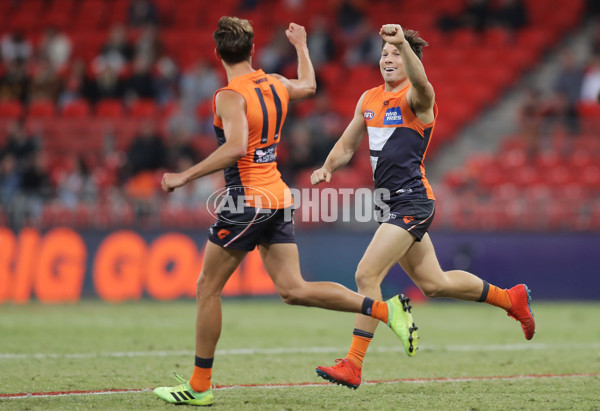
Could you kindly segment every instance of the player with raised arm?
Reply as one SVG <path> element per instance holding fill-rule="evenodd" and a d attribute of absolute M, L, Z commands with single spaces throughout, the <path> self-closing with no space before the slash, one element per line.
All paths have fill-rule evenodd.
<path fill-rule="evenodd" d="M 288 101 L 301 99 L 313 95 L 316 89 L 314 70 L 308 53 L 305 28 L 292 22 L 285 33 L 298 55 L 298 79 L 288 79 L 278 75 L 270 75 L 252 68 L 251 59 L 254 33 L 249 21 L 233 17 L 222 17 L 213 35 L 217 52 L 227 75 L 228 85 L 215 93 L 213 104 L 215 117 L 214 124 L 219 147 L 203 161 L 180 173 L 164 173 L 161 187 L 169 193 L 193 180 L 219 170 L 224 170 L 228 198 L 236 205 L 241 198 L 244 205 L 241 209 L 221 208 L 216 222 L 210 227 L 202 268 L 197 285 L 197 302 L 195 364 L 193 374 L 189 381 L 175 375 L 180 384 L 172 387 L 159 387 L 153 391 L 159 398 L 174 404 L 209 405 L 213 403 L 211 377 L 214 354 L 221 330 L 221 293 L 227 281 L 249 251 L 258 246 L 261 257 L 277 291 L 286 303 L 364 314 L 388 324 L 406 347 L 410 344 L 412 317 L 398 296 L 384 302 L 362 296 L 336 283 L 328 282 L 305 282 L 301 275 L 292 219 L 286 209 L 293 206 L 288 188 L 282 180 L 276 164 L 277 152 L 281 129 L 287 113 Z"/>
<path fill-rule="evenodd" d="M 528 289 L 523 283 L 507 290 L 496 287 L 468 272 L 457 270 L 443 271 L 439 265 L 433 245 L 427 232 L 435 213 L 435 198 L 425 175 L 424 160 L 438 112 L 433 86 L 429 83 L 421 60 L 422 50 L 427 44 L 415 31 L 407 30 L 396 24 L 386 24 L 379 29 L 383 44 L 380 62 L 380 70 L 385 84 L 364 92 L 357 104 L 353 118 L 329 154 L 323 166 L 311 175 L 312 185 L 330 181 L 333 172 L 345 166 L 354 154 L 364 136 L 368 135 L 375 188 L 387 190 L 390 194 L 389 200 L 385 200 L 390 209 L 385 221 L 380 225 L 357 267 L 355 277 L 359 293 L 381 301 L 381 283 L 391 268 L 398 263 L 427 297 L 444 297 L 462 300 L 484 302 L 505 309 L 509 315 L 520 322 L 526 339 L 530 341 L 535 331 L 535 322 L 529 305 L 530 297 Z M 319 366 L 316 370 L 318 375 L 327 380 L 356 389 L 360 385 L 363 360 L 378 323 L 363 315 L 356 316 L 351 346 L 346 356 L 331 367 Z"/>

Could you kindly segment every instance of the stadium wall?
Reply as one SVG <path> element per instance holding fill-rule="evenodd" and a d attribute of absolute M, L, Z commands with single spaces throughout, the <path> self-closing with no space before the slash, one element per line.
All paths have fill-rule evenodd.
<path fill-rule="evenodd" d="M 84 297 L 94 296 L 112 302 L 150 298 L 165 300 L 194 297 L 196 279 L 202 263 L 202 250 L 206 241 L 206 232 L 136 231 L 76 231 L 70 228 L 62 227 L 43 232 L 29 228 L 14 232 L 6 228 L 0 228 L 0 302 L 25 303 L 34 300 L 50 303 L 75 302 Z M 530 286 L 536 299 L 600 299 L 600 277 L 598 271 L 600 235 L 579 233 L 465 233 L 433 232 L 431 236 L 435 244 L 441 266 L 445 269 L 462 269 L 472 271 L 492 283 L 505 287 L 524 282 Z M 297 233 L 303 276 L 309 280 L 333 280 L 354 289 L 354 270 L 371 237 L 371 233 L 342 232 L 338 230 L 312 230 Z M 246 259 L 228 283 L 223 293 L 227 296 L 275 295 L 274 287 L 265 271 L 257 251 L 253 251 Z M 383 285 L 384 297 L 404 291 L 414 298 L 424 298 L 400 268 L 395 266 Z"/>

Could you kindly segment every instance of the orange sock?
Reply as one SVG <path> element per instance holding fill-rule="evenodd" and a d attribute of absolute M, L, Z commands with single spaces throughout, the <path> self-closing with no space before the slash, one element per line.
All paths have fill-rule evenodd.
<path fill-rule="evenodd" d="M 511 306 L 510 298 L 508 292 L 508 290 L 499 288 L 484 281 L 484 287 L 482 295 L 479 301 L 485 302 L 491 305 L 502 308 L 506 310 L 509 310 Z"/>
<path fill-rule="evenodd" d="M 374 300 L 371 309 L 371 317 L 378 319 L 383 322 L 387 324 L 388 316 L 388 308 L 386 303 L 385 302 Z"/>
<path fill-rule="evenodd" d="M 352 361 L 356 365 L 360 368 L 362 368 L 362 363 L 369 345 L 373 337 L 373 333 L 371 333 L 357 329 L 354 329 L 352 343 L 346 356 L 346 358 Z"/>
<path fill-rule="evenodd" d="M 194 370 L 189 382 L 193 390 L 197 392 L 203 392 L 207 390 L 211 387 L 211 381 L 213 358 L 209 359 L 200 358 L 196 356 Z"/>

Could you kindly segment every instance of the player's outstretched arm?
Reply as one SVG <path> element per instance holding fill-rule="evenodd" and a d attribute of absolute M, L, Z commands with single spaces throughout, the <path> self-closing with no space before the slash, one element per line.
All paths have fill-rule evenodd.
<path fill-rule="evenodd" d="M 401 26 L 397 24 L 386 24 L 381 27 L 380 31 L 380 35 L 384 41 L 395 46 L 399 51 L 402 58 L 405 72 L 412 86 L 407 95 L 407 99 L 410 107 L 420 119 L 426 123 L 433 121 L 433 110 L 435 95 L 433 87 L 427 78 L 423 64 L 411 48 L 410 45 L 406 40 Z"/>
<path fill-rule="evenodd" d="M 322 182 L 329 182 L 333 172 L 345 166 L 350 160 L 358 148 L 367 131 L 362 110 L 362 104 L 366 93 L 363 93 L 356 106 L 353 118 L 339 139 L 331 150 L 323 166 L 319 169 L 314 171 L 311 176 L 311 184 L 316 185 Z"/>
<path fill-rule="evenodd" d="M 248 126 L 246 114 L 246 104 L 244 98 L 239 94 L 231 90 L 223 90 L 216 95 L 216 107 L 217 115 L 222 119 L 225 137 L 226 141 L 205 159 L 199 163 L 180 173 L 164 173 L 161 185 L 164 191 L 171 192 L 176 188 L 184 185 L 191 181 L 219 170 L 227 168 L 246 155 L 248 140 Z"/>
<path fill-rule="evenodd" d="M 316 79 L 314 70 L 307 47 L 307 35 L 304 27 L 294 23 L 291 23 L 286 31 L 286 35 L 291 44 L 295 47 L 298 58 L 298 79 L 288 79 L 278 74 L 271 74 L 282 82 L 288 91 L 291 100 L 297 100 L 306 98 L 315 94 L 316 90 Z"/>

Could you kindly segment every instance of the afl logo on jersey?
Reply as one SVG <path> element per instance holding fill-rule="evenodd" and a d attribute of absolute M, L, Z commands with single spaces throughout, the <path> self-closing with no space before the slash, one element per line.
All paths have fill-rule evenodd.
<path fill-rule="evenodd" d="M 370 120 L 374 118 L 375 114 L 372 110 L 367 110 L 364 112 L 364 116 L 365 120 Z"/>

